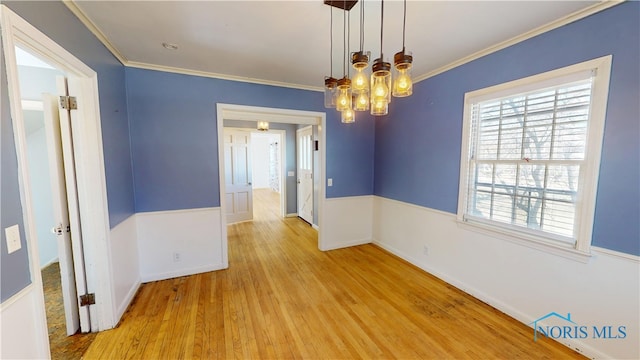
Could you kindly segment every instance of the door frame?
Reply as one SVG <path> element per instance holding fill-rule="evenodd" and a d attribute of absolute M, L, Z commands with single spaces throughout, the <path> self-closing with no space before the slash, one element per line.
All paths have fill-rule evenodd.
<path fill-rule="evenodd" d="M 216 110 L 219 176 L 219 189 L 221 214 L 227 214 L 224 196 L 225 192 L 224 145 L 223 133 L 224 129 L 224 120 L 263 121 L 278 123 L 313 125 L 317 125 L 320 139 L 320 179 L 325 179 L 326 155 L 326 113 L 322 112 L 308 111 L 232 104 L 216 103 Z M 318 249 L 326 250 L 323 227 L 324 214 L 323 212 L 326 195 L 324 182 L 320 183 L 318 205 Z M 228 249 L 227 228 L 225 217 L 221 215 L 221 233 L 222 253 L 224 268 L 228 268 Z M 287 176 L 286 165 L 283 177 Z"/>
<path fill-rule="evenodd" d="M 111 253 L 109 245 L 110 232 L 99 102 L 97 73 L 66 50 L 12 11 L 4 5 L 0 5 L 0 16 L 2 20 L 2 37 L 7 75 L 9 99 L 18 165 L 20 196 L 25 224 L 25 231 L 32 283 L 35 287 L 37 302 L 36 307 L 46 332 L 46 316 L 44 308 L 44 299 L 39 262 L 38 248 L 32 203 L 32 193 L 30 188 L 25 133 L 15 49 L 16 44 L 27 48 L 65 73 L 68 78 L 78 79 L 81 87 L 80 93 L 74 94 L 82 105 L 74 114 L 83 120 L 75 130 L 79 141 L 75 143 L 77 184 L 79 195 L 79 207 L 81 211 L 85 261 L 87 268 L 88 291 L 96 293 L 96 304 L 90 307 L 91 319 L 91 328 L 98 331 L 113 328 L 115 324 L 115 313 L 111 272 Z M 43 340 L 48 344 L 48 338 Z"/>

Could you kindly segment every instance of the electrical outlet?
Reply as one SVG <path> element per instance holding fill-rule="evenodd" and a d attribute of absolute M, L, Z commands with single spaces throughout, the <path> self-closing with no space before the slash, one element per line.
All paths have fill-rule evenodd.
<path fill-rule="evenodd" d="M 181 260 L 181 254 L 177 252 L 174 252 L 173 255 L 173 261 L 176 262 L 180 262 Z"/>
<path fill-rule="evenodd" d="M 429 255 L 429 250 L 427 245 L 424 245 L 423 252 L 424 255 Z"/>

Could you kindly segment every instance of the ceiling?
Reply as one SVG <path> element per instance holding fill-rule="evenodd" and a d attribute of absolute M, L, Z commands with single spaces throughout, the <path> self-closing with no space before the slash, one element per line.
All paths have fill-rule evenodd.
<path fill-rule="evenodd" d="M 305 1 L 74 1 L 67 5 L 106 43 L 125 65 L 146 68 L 162 68 L 166 70 L 312 89 L 322 89 L 324 76 L 330 75 L 331 19 L 333 12 L 333 77 L 340 78 L 343 74 L 343 11 L 323 4 L 323 0 Z M 460 63 L 513 42 L 515 38 L 578 12 L 587 13 L 597 7 L 598 1 L 416 1 L 408 0 L 407 4 L 406 47 L 414 56 L 414 77 L 421 79 L 446 69 L 448 65 Z M 384 4 L 384 22 L 383 55 L 388 62 L 402 47 L 402 27 L 403 1 L 386 0 Z M 380 56 L 380 24 L 381 2 L 377 0 L 365 0 L 364 49 L 372 52 L 372 59 Z M 359 50 L 360 14 L 361 0 L 350 12 L 350 51 Z M 175 44 L 179 47 L 175 51 L 163 48 L 163 43 Z"/>

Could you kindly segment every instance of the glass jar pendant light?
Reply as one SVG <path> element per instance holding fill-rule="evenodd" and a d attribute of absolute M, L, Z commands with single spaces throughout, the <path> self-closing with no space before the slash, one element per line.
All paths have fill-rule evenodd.
<path fill-rule="evenodd" d="M 394 65 L 395 71 L 394 78 L 393 91 L 392 93 L 394 97 L 404 97 L 412 95 L 412 84 L 411 71 L 413 58 L 411 52 L 407 52 L 405 48 L 406 17 L 406 0 L 404 0 L 403 34 L 403 45 L 402 50 L 394 55 Z"/>
<path fill-rule="evenodd" d="M 336 106 L 336 110 L 341 112 L 351 108 L 352 104 L 351 84 L 351 80 L 345 76 L 344 78 L 337 80 L 337 93 Z"/>
<path fill-rule="evenodd" d="M 325 108 L 335 108 L 336 106 L 337 86 L 338 80 L 332 77 L 325 77 L 324 94 L 324 104 Z"/>
<path fill-rule="evenodd" d="M 391 91 L 391 63 L 385 62 L 380 58 L 375 60 L 372 67 L 371 84 L 371 115 L 379 116 L 388 114 L 388 105 L 390 101 Z"/>
<path fill-rule="evenodd" d="M 331 76 L 325 76 L 324 87 L 324 104 L 325 108 L 336 108 L 337 85 L 338 81 L 337 79 L 333 77 L 333 10 L 330 6 L 330 70 Z"/>

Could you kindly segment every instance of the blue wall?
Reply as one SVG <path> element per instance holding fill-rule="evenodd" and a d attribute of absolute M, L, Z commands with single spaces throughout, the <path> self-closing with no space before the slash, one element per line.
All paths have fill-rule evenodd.
<path fill-rule="evenodd" d="M 113 227 L 134 213 L 133 181 L 132 176 L 124 72 L 124 68 L 100 42 L 68 9 L 61 1 L 3 1 L 2 4 L 7 6 L 98 73 L 99 94 L 109 210 L 110 226 Z M 30 283 L 29 265 L 24 232 L 24 222 L 19 195 L 17 164 L 8 100 L 8 85 L 6 81 L 6 70 L 2 67 L 1 74 L 0 90 L 2 105 L 1 120 L 2 130 L 2 209 L 0 230 L 17 223 L 21 226 L 23 245 L 22 250 L 10 255 L 6 254 L 6 244 L 2 230 L 1 276 L 2 280 L 0 290 L 2 302 L 13 295 Z M 5 58 L 2 53 L 3 66 Z"/>
<path fill-rule="evenodd" d="M 127 68 L 126 73 L 135 187 L 136 211 L 140 212 L 212 207 L 220 206 L 217 150 L 216 103 L 223 103 L 324 112 L 322 92 L 309 91 L 192 76 L 131 68 Z M 327 176 L 334 177 L 334 186 L 327 189 L 327 197 L 337 197 L 355 195 L 369 195 L 373 193 L 373 151 L 374 131 L 373 122 L 365 121 L 347 126 L 342 124 L 336 111 L 327 111 Z"/>
<path fill-rule="evenodd" d="M 392 100 L 390 115 L 376 122 L 375 173 L 375 194 L 381 196 L 453 213 L 457 211 L 458 189 L 464 93 L 607 55 L 613 54 L 613 60 L 592 245 L 640 256 L 640 136 L 640 99 L 640 27 L 639 22 L 640 2 L 627 2 L 486 56 L 416 84 L 413 97 Z"/>
<path fill-rule="evenodd" d="M 128 118 L 126 106 L 125 78 L 124 67 L 110 52 L 68 9 L 61 1 L 2 1 L 11 9 L 35 27 L 98 73 L 99 97 L 109 212 L 110 226 L 114 227 L 134 213 L 133 181 L 132 176 Z"/>
<path fill-rule="evenodd" d="M 31 283 L 31 279 L 26 242 L 18 182 L 18 170 L 8 96 L 8 88 L 5 65 L 4 56 L 0 55 L 0 150 L 0 175 L 0 251 L 1 256 L 0 263 L 0 301 L 4 301 Z M 11 254 L 7 254 L 6 238 L 4 228 L 19 224 L 22 248 Z M 0 44 L 0 54 L 3 54 L 2 44 Z"/>

